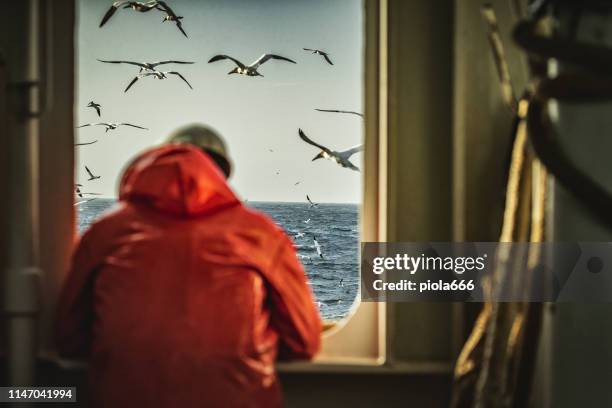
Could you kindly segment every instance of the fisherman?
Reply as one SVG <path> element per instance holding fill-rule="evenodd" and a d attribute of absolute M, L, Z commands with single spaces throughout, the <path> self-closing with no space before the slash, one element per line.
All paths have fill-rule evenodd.
<path fill-rule="evenodd" d="M 59 301 L 57 321 L 57 343 L 60 356 L 90 359 L 91 405 L 105 407 L 277 407 L 283 404 L 274 365 L 277 360 L 311 359 L 320 348 L 321 322 L 304 271 L 296 256 L 291 240 L 267 217 L 244 206 L 227 185 L 232 166 L 224 142 L 216 132 L 207 127 L 196 125 L 177 130 L 162 146 L 143 152 L 127 167 L 120 182 L 118 206 L 93 224 L 80 240 Z"/>

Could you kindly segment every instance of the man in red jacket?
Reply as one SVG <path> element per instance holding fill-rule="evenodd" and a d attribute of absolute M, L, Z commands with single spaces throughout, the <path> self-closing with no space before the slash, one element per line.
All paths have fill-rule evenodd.
<path fill-rule="evenodd" d="M 58 305 L 57 338 L 60 356 L 89 358 L 92 401 L 94 405 L 106 407 L 274 407 L 282 405 L 274 364 L 277 359 L 311 359 L 320 347 L 321 322 L 304 272 L 289 238 L 268 217 L 245 207 L 229 188 L 225 179 L 231 169 L 221 140 L 210 129 L 193 127 L 181 131 L 173 139 L 174 143 L 146 151 L 132 162 L 122 176 L 118 207 L 91 226 L 79 243 Z M 187 144 L 190 140 L 200 144 L 200 148 Z"/>

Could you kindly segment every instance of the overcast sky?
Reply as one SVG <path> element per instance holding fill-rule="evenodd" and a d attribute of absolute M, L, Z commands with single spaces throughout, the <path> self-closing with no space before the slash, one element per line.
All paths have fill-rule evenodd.
<path fill-rule="evenodd" d="M 120 9 L 103 28 L 97 26 L 112 1 L 80 0 L 78 30 L 78 87 L 76 113 L 77 125 L 99 121 L 95 111 L 85 106 L 91 99 L 102 105 L 102 121 L 131 123 L 149 128 L 147 131 L 125 127 L 105 133 L 103 126 L 78 129 L 79 142 L 98 140 L 95 145 L 78 147 L 77 180 L 85 185 L 83 191 L 102 193 L 106 196 L 116 196 L 117 180 L 125 164 L 139 151 L 159 143 L 177 127 L 194 122 L 203 122 L 215 128 L 226 138 L 234 164 L 231 185 L 241 197 L 254 201 L 303 201 L 307 192 L 317 202 L 359 202 L 361 198 L 361 174 L 326 160 L 310 161 L 319 151 L 300 140 L 297 132 L 300 127 L 313 139 L 336 150 L 343 150 L 362 142 L 362 121 L 358 116 L 315 112 L 313 108 L 332 108 L 362 111 L 362 4 L 358 0 L 168 0 L 169 4 L 177 14 L 184 16 L 183 26 L 190 38 L 185 38 L 171 22 L 162 23 L 163 13 L 154 10 L 145 14 Z M 138 81 L 126 94 L 122 91 L 138 71 L 134 66 L 99 63 L 96 58 L 149 62 L 168 59 L 195 61 L 193 65 L 165 65 L 162 70 L 177 70 L 185 76 L 195 89 L 191 90 L 179 78 L 172 76 L 162 81 L 146 78 Z M 234 66 L 229 60 L 207 64 L 208 59 L 219 53 L 227 54 L 249 64 L 265 52 L 273 52 L 296 60 L 297 65 L 279 61 L 269 61 L 258 70 L 266 77 L 249 77 L 227 74 Z M 302 47 L 323 49 L 329 52 L 335 65 L 330 67 L 321 57 L 303 51 Z M 87 183 L 84 164 L 103 178 Z M 362 155 L 358 154 L 351 160 L 360 168 Z"/>

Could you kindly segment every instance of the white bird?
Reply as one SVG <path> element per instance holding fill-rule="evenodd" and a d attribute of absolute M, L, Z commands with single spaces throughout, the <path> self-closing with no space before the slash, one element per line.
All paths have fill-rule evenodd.
<path fill-rule="evenodd" d="M 143 127 L 127 123 L 110 123 L 101 122 L 97 123 L 92 123 L 81 125 L 76 128 L 80 128 L 90 126 L 105 126 L 106 128 L 105 132 L 107 132 L 110 130 L 114 130 L 118 128 L 120 126 L 128 126 L 137 128 L 145 130 L 149 130 L 148 129 Z"/>
<path fill-rule="evenodd" d="M 310 218 L 306 220 L 303 222 L 307 224 L 309 223 L 311 219 Z"/>
<path fill-rule="evenodd" d="M 120 7 L 124 9 L 131 9 L 134 11 L 143 12 L 147 12 L 155 9 L 163 11 L 159 6 L 159 2 L 154 0 L 146 2 L 130 1 L 115 1 L 111 6 L 104 16 L 99 25 L 101 27 L 111 18 Z"/>
<path fill-rule="evenodd" d="M 194 62 L 187 61 L 169 60 L 160 61 L 154 62 L 138 62 L 122 60 L 102 60 L 98 59 L 99 62 L 117 64 L 125 64 L 134 65 L 140 67 L 140 72 L 145 71 L 156 71 L 156 67 L 160 65 L 169 64 L 194 64 Z"/>
<path fill-rule="evenodd" d="M 296 62 L 288 58 L 273 54 L 263 54 L 261 57 L 249 65 L 246 65 L 234 58 L 227 55 L 217 55 L 212 57 L 208 62 L 209 63 L 227 59 L 233 61 L 237 66 L 231 71 L 227 74 L 238 74 L 250 76 L 264 76 L 258 72 L 258 68 L 263 64 L 269 60 L 272 59 L 282 60 L 296 64 Z"/>
<path fill-rule="evenodd" d="M 87 106 L 95 109 L 99 117 L 101 116 L 101 109 L 100 111 L 101 105 L 94 102 L 95 101 L 90 101 Z"/>
<path fill-rule="evenodd" d="M 82 192 L 79 188 L 83 186 L 80 184 L 75 184 L 75 192 L 79 198 L 84 198 L 85 195 L 102 195 L 99 193 L 92 193 Z"/>
<path fill-rule="evenodd" d="M 315 110 L 320 112 L 337 113 L 343 113 L 356 115 L 362 117 L 364 117 L 365 116 L 361 113 L 355 111 L 341 110 L 325 109 L 321 109 L 315 108 Z"/>
<path fill-rule="evenodd" d="M 88 181 L 91 181 L 102 178 L 100 177 L 102 176 L 95 176 L 87 166 L 85 166 L 85 169 L 89 176 Z"/>
<path fill-rule="evenodd" d="M 162 1 L 157 2 L 159 5 L 158 10 L 165 11 L 166 15 L 162 21 L 163 22 L 169 21 L 175 23 L 177 27 L 186 38 L 188 37 L 182 26 L 182 22 L 183 16 L 179 16 L 168 6 L 166 2 Z"/>
<path fill-rule="evenodd" d="M 306 195 L 307 201 L 308 201 L 310 205 L 309 204 L 309 208 L 313 208 L 318 206 L 318 203 L 314 203 L 310 198 L 309 195 Z"/>
<path fill-rule="evenodd" d="M 324 51 L 316 49 L 303 48 L 303 50 L 312 52 L 312 54 L 314 54 L 321 55 L 330 65 L 334 65 L 330 58 L 328 53 Z"/>
<path fill-rule="evenodd" d="M 301 238 L 305 236 L 305 234 L 301 232 L 297 232 L 294 237 L 297 239 L 297 238 Z"/>
<path fill-rule="evenodd" d="M 334 151 L 309 139 L 301 129 L 299 129 L 299 135 L 302 140 L 309 144 L 319 148 L 321 151 L 318 155 L 313 158 L 312 161 L 323 158 L 328 159 L 335 162 L 341 166 L 347 168 L 357 171 L 360 169 L 350 162 L 350 157 L 354 154 L 361 151 L 363 149 L 363 145 L 355 146 L 347 150 L 343 151 Z"/>
<path fill-rule="evenodd" d="M 124 91 L 127 92 L 132 86 L 137 81 L 142 78 L 151 76 L 155 78 L 160 80 L 167 79 L 169 74 L 175 75 L 179 77 L 192 89 L 194 88 L 190 84 L 179 72 L 173 71 L 164 71 L 166 72 L 158 71 L 147 71 L 138 74 L 128 85 Z"/>
<path fill-rule="evenodd" d="M 324 259 L 324 257 L 321 250 L 321 247 L 317 240 L 315 236 L 313 236 L 313 240 L 315 248 L 317 252 L 317 253 L 321 259 Z"/>

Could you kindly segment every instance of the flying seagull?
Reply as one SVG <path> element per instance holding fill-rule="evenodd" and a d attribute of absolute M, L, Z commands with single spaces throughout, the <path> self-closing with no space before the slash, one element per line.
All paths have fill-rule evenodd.
<path fill-rule="evenodd" d="M 358 112 L 352 111 L 342 110 L 322 109 L 314 109 L 317 111 L 321 112 L 338 113 L 342 113 L 351 114 L 359 116 L 363 118 L 364 116 L 363 114 Z"/>
<path fill-rule="evenodd" d="M 310 205 L 309 208 L 313 208 L 318 206 L 318 203 L 314 203 L 310 198 L 309 195 L 306 195 L 307 201 L 308 201 Z"/>
<path fill-rule="evenodd" d="M 297 239 L 297 238 L 301 238 L 305 236 L 305 234 L 301 232 L 298 231 L 295 235 L 294 237 Z"/>
<path fill-rule="evenodd" d="M 296 186 L 300 184 L 302 182 L 300 181 L 296 181 L 298 182 L 294 183 L 294 186 Z"/>
<path fill-rule="evenodd" d="M 147 12 L 156 9 L 165 11 L 158 7 L 160 2 L 156 1 L 141 2 L 135 1 L 115 1 L 111 6 L 104 16 L 99 25 L 101 27 L 112 17 L 119 8 L 127 9 L 131 9 L 134 11 L 143 12 Z"/>
<path fill-rule="evenodd" d="M 319 243 L 316 238 L 316 236 L 313 236 L 313 240 L 315 248 L 317 252 L 317 253 L 321 259 L 324 259 L 324 257 L 321 250 L 321 247 Z"/>
<path fill-rule="evenodd" d="M 96 143 L 97 143 L 98 140 L 95 140 L 91 142 L 77 143 L 73 145 L 75 146 L 79 146 L 90 145 Z"/>
<path fill-rule="evenodd" d="M 353 169 L 351 170 L 359 171 L 359 168 L 349 161 L 350 157 L 354 154 L 361 151 L 363 149 L 363 145 L 358 145 L 347 150 L 343 151 L 333 151 L 328 148 L 313 141 L 305 135 L 301 128 L 299 131 L 299 135 L 302 140 L 309 144 L 319 148 L 321 152 L 311 160 L 314 161 L 321 158 L 325 158 L 333 161 L 343 167 Z"/>
<path fill-rule="evenodd" d="M 263 64 L 269 60 L 272 59 L 282 60 L 296 64 L 296 62 L 288 58 L 273 54 L 263 54 L 261 57 L 249 65 L 246 65 L 236 59 L 226 55 L 217 55 L 211 58 L 208 62 L 209 63 L 227 59 L 233 61 L 237 66 L 231 71 L 227 74 L 238 74 L 250 76 L 264 76 L 259 73 L 257 69 Z"/>
<path fill-rule="evenodd" d="M 158 10 L 165 11 L 166 15 L 162 21 L 163 22 L 170 21 L 175 23 L 177 27 L 186 38 L 188 37 L 182 26 L 182 22 L 183 16 L 179 16 L 169 7 L 165 1 L 158 1 L 158 6 L 159 4 Z"/>
<path fill-rule="evenodd" d="M 99 117 L 101 116 L 101 109 L 100 111 L 101 105 L 94 102 L 95 101 L 90 101 L 87 106 L 87 107 L 94 108 L 96 111 Z"/>
<path fill-rule="evenodd" d="M 321 55 L 330 65 L 334 65 L 330 58 L 328 53 L 321 50 L 315 49 L 303 48 L 303 50 L 312 52 L 312 54 L 314 54 Z"/>
<path fill-rule="evenodd" d="M 95 176 L 87 166 L 85 166 L 85 169 L 89 176 L 88 181 L 96 180 L 101 178 L 101 176 Z"/>
<path fill-rule="evenodd" d="M 145 130 L 149 130 L 148 129 L 143 127 L 127 123 L 108 123 L 100 122 L 98 123 L 92 123 L 81 125 L 76 128 L 80 128 L 90 126 L 105 126 L 106 128 L 105 132 L 107 132 L 110 130 L 114 130 L 118 128 L 120 126 L 128 126 L 137 128 Z"/>
<path fill-rule="evenodd" d="M 183 75 L 178 72 L 174 71 L 147 71 L 139 74 L 135 77 L 132 80 L 123 92 L 127 92 L 139 79 L 146 77 L 153 77 L 160 80 L 166 79 L 169 77 L 166 75 L 175 75 L 182 79 L 189 87 L 190 89 L 194 89 L 193 88 Z"/>
<path fill-rule="evenodd" d="M 303 222 L 307 224 L 312 220 L 310 218 L 306 220 Z"/>
<path fill-rule="evenodd" d="M 119 60 L 102 60 L 98 59 L 99 62 L 117 64 L 127 64 L 134 65 L 140 67 L 140 72 L 145 71 L 155 71 L 157 66 L 165 64 L 194 64 L 194 62 L 185 61 L 169 60 L 160 61 L 154 62 L 139 62 Z"/>
<path fill-rule="evenodd" d="M 82 192 L 79 188 L 83 186 L 80 184 L 76 184 L 75 187 L 75 192 L 78 196 L 80 198 L 84 198 L 85 195 L 100 195 L 102 194 L 96 193 L 90 193 Z"/>

